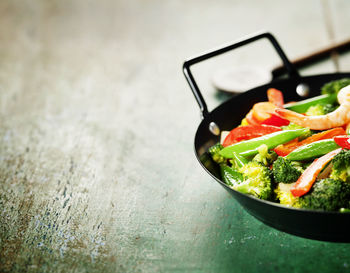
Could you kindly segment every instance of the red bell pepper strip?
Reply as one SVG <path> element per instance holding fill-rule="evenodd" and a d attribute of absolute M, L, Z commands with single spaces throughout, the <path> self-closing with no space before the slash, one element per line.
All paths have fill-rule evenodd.
<path fill-rule="evenodd" d="M 290 121 L 286 119 L 282 118 L 275 114 L 271 114 L 271 117 L 263 121 L 261 124 L 268 125 L 278 126 L 279 127 L 289 125 Z"/>
<path fill-rule="evenodd" d="M 226 147 L 243 140 L 247 140 L 265 135 L 269 134 L 274 132 L 281 131 L 281 128 L 275 126 L 267 125 L 248 125 L 246 126 L 242 126 L 234 128 L 236 129 L 231 130 L 229 134 L 226 137 L 223 143 L 223 146 Z"/>
<path fill-rule="evenodd" d="M 284 102 L 283 93 L 281 91 L 274 88 L 269 88 L 267 92 L 268 101 L 272 103 L 276 106 L 282 108 L 283 108 Z"/>
<path fill-rule="evenodd" d="M 332 160 L 334 156 L 338 154 L 342 149 L 343 148 L 339 148 L 339 149 L 334 150 L 319 158 L 314 160 L 312 164 L 304 171 L 297 181 L 290 190 L 293 196 L 298 197 L 302 196 L 309 192 L 309 191 L 313 185 L 318 175 L 321 171 L 327 164 L 328 162 Z"/>
<path fill-rule="evenodd" d="M 345 135 L 341 136 L 335 136 L 334 139 L 335 143 L 339 145 L 341 147 L 346 149 L 350 149 L 350 136 L 348 135 Z"/>
<path fill-rule="evenodd" d="M 291 152 L 298 147 L 300 142 L 296 139 L 295 139 L 285 144 L 278 145 L 277 147 L 273 149 L 279 156 L 285 156 L 289 154 Z"/>
<path fill-rule="evenodd" d="M 332 138 L 336 136 L 345 135 L 345 131 L 342 127 L 338 127 L 332 129 L 315 134 L 301 141 L 293 140 L 292 141 L 282 145 L 277 146 L 274 150 L 279 156 L 285 156 L 297 148 L 304 145 L 312 143 L 319 140 L 328 139 Z M 338 146 L 342 146 L 338 144 L 337 142 Z"/>

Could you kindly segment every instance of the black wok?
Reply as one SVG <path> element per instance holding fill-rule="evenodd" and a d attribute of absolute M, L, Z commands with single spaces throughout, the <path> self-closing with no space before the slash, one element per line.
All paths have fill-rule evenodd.
<path fill-rule="evenodd" d="M 217 49 L 185 61 L 183 67 L 184 74 L 199 105 L 203 118 L 197 130 L 194 143 L 195 153 L 197 158 L 202 166 L 207 172 L 211 176 L 222 186 L 252 215 L 266 224 L 282 231 L 302 237 L 327 241 L 346 242 L 350 242 L 350 214 L 345 213 L 308 210 L 289 208 L 273 202 L 261 200 L 252 196 L 246 195 L 234 190 L 221 181 L 217 167 L 211 160 L 206 151 L 212 145 L 219 141 L 219 135 L 218 130 L 230 130 L 239 124 L 242 119 L 256 102 L 267 100 L 266 93 L 267 89 L 271 87 L 283 90 L 285 101 L 294 101 L 302 99 L 296 92 L 297 86 L 301 84 L 307 85 L 310 90 L 309 97 L 319 95 L 320 89 L 323 85 L 329 81 L 345 77 L 350 77 L 350 73 L 336 73 L 301 77 L 298 72 L 288 59 L 274 37 L 269 33 L 262 33 L 247 38 L 232 44 Z M 270 41 L 283 61 L 288 77 L 284 79 L 277 79 L 265 85 L 254 88 L 244 93 L 235 96 L 220 105 L 212 111 L 208 112 L 205 101 L 194 79 L 190 69 L 192 65 L 257 40 L 265 38 Z"/>

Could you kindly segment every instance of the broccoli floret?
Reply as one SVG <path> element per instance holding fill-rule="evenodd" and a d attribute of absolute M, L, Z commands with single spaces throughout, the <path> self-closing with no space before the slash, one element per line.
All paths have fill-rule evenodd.
<path fill-rule="evenodd" d="M 303 162 L 299 161 L 291 161 L 291 165 L 302 173 L 312 162 L 312 161 Z"/>
<path fill-rule="evenodd" d="M 218 143 L 209 148 L 208 151 L 212 158 L 215 162 L 220 164 L 221 163 L 225 163 L 226 161 L 226 159 L 218 153 L 224 148 L 222 144 Z"/>
<path fill-rule="evenodd" d="M 308 116 L 313 116 L 324 115 L 334 111 L 337 107 L 331 104 L 317 104 L 313 106 L 311 106 L 309 107 L 305 114 Z"/>
<path fill-rule="evenodd" d="M 301 208 L 319 210 L 333 211 L 337 211 L 343 208 L 349 208 L 350 194 L 350 184 L 344 182 L 340 180 L 336 180 L 328 178 L 317 181 L 315 184 L 314 184 L 310 192 L 307 194 L 298 198 L 298 199 L 294 206 Z"/>
<path fill-rule="evenodd" d="M 290 191 L 291 187 L 296 183 L 287 184 L 283 183 L 278 183 L 278 184 L 275 190 L 274 191 L 276 195 L 276 197 L 280 204 L 287 205 L 285 206 L 292 207 L 298 207 L 298 197 L 294 197 Z"/>
<path fill-rule="evenodd" d="M 329 178 L 342 180 L 342 181 L 350 183 L 350 150 L 344 149 L 342 151 L 335 156 L 332 160 L 332 164 L 333 164 L 330 176 L 331 177 Z"/>
<path fill-rule="evenodd" d="M 338 105 L 330 104 L 323 104 L 323 109 L 325 114 L 331 113 L 331 112 L 335 111 L 338 107 Z"/>
<path fill-rule="evenodd" d="M 338 80 L 332 81 L 324 85 L 321 89 L 321 93 L 324 94 L 336 94 L 344 87 L 348 85 L 350 85 L 350 78 L 344 78 Z"/>
<path fill-rule="evenodd" d="M 309 193 L 303 196 L 299 197 L 294 197 L 290 191 L 290 190 L 294 183 L 290 184 L 279 183 L 274 191 L 276 195 L 277 199 L 281 204 L 291 207 L 309 209 L 317 210 L 336 211 L 343 211 L 350 207 L 350 185 L 339 180 L 335 180 L 328 178 L 317 181 L 313 186 Z"/>
<path fill-rule="evenodd" d="M 284 130 L 293 130 L 297 129 L 301 129 L 305 128 L 297 124 L 290 122 L 288 125 L 280 127 Z"/>
<path fill-rule="evenodd" d="M 278 157 L 276 161 L 273 164 L 273 168 L 272 170 L 275 181 L 279 183 L 292 183 L 297 181 L 300 176 L 302 171 L 302 167 L 292 163 L 292 161 L 287 159 L 283 157 Z"/>
<path fill-rule="evenodd" d="M 262 199 L 267 200 L 271 199 L 273 191 L 272 186 L 271 172 L 267 167 L 260 163 L 255 161 L 251 161 L 238 170 L 243 174 L 243 181 L 238 184 L 233 186 L 233 188 L 243 193 L 249 194 Z"/>
<path fill-rule="evenodd" d="M 269 152 L 268 147 L 265 143 L 258 148 L 258 153 L 253 159 L 254 161 L 259 162 L 266 166 L 270 166 L 276 159 L 277 158 L 277 154 L 273 151 L 272 150 L 270 151 Z"/>

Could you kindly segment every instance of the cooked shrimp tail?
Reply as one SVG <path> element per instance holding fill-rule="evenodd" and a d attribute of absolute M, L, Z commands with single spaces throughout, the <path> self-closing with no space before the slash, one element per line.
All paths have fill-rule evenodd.
<path fill-rule="evenodd" d="M 350 84 L 340 90 L 337 96 L 338 101 L 340 105 L 336 110 L 332 112 L 325 115 L 317 116 L 305 116 L 301 114 L 286 109 L 280 108 L 275 109 L 276 113 L 283 118 L 287 119 L 292 122 L 301 126 L 316 130 L 324 130 L 345 125 L 346 124 L 350 123 Z"/>

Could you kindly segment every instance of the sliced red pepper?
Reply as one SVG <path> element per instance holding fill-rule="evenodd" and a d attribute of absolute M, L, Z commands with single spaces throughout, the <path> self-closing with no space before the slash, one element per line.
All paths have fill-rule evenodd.
<path fill-rule="evenodd" d="M 282 108 L 283 108 L 284 102 L 283 93 L 281 91 L 274 88 L 269 88 L 267 92 L 268 101 L 272 103 L 276 106 Z"/>
<path fill-rule="evenodd" d="M 342 136 L 336 136 L 334 137 L 334 141 L 341 147 L 346 149 L 350 149 L 350 136 L 348 135 L 344 135 Z"/>
<path fill-rule="evenodd" d="M 294 150 L 299 147 L 319 140 L 328 139 L 332 138 L 336 136 L 344 135 L 346 134 L 345 130 L 341 127 L 337 127 L 332 129 L 315 134 L 301 141 L 293 140 L 292 141 L 282 145 L 277 146 L 274 150 L 279 156 L 285 156 L 287 155 Z"/>
<path fill-rule="evenodd" d="M 277 115 L 273 114 L 271 114 L 271 117 L 263 121 L 262 124 L 267 125 L 271 125 L 280 127 L 283 126 L 289 125 L 290 121 L 286 119 L 282 118 Z"/>
<path fill-rule="evenodd" d="M 342 149 L 343 148 L 339 148 L 319 158 L 314 160 L 312 164 L 304 171 L 297 181 L 290 190 L 293 195 L 293 196 L 298 197 L 302 196 L 309 192 L 309 191 L 314 183 L 318 175 L 321 171 L 327 164 L 328 162 L 332 160 L 334 156 L 338 154 Z"/>
<path fill-rule="evenodd" d="M 230 131 L 230 132 L 226 137 L 223 143 L 223 146 L 226 147 L 243 140 L 247 140 L 265 135 L 269 134 L 274 132 L 281 131 L 281 128 L 275 126 L 265 125 L 249 125 L 245 126 L 241 126 L 234 129 Z"/>
<path fill-rule="evenodd" d="M 285 156 L 289 154 L 291 152 L 298 147 L 299 147 L 299 141 L 296 139 L 293 140 L 285 144 L 278 145 L 278 146 L 273 149 L 279 156 Z"/>

